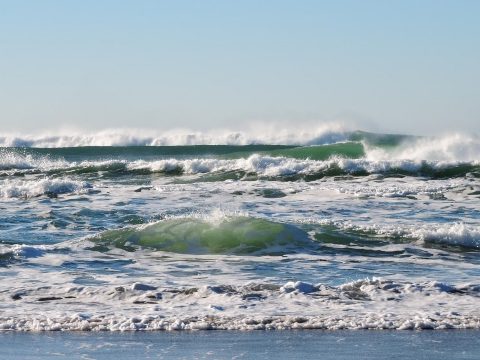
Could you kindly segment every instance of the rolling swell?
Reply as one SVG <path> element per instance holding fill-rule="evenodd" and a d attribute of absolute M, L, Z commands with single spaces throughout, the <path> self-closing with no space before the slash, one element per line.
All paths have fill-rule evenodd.
<path fill-rule="evenodd" d="M 355 131 L 350 134 L 348 140 L 354 142 L 358 142 L 367 143 L 371 145 L 381 147 L 385 147 L 389 148 L 398 146 L 406 142 L 418 140 L 420 137 L 410 135 L 396 134 L 380 134 L 362 131 Z"/>
<path fill-rule="evenodd" d="M 255 153 L 260 153 L 293 148 L 297 146 L 285 145 L 181 145 L 177 146 L 95 146 L 73 147 L 47 148 L 31 148 L 21 147 L 3 148 L 1 151 L 2 156 L 9 154 L 16 154 L 31 158 L 47 157 L 53 159 L 62 159 L 69 162 L 88 161 L 123 160 L 147 160 L 176 157 L 183 158 L 201 157 L 228 156 L 230 154 L 242 154 L 243 156 Z"/>
<path fill-rule="evenodd" d="M 357 159 L 365 156 L 364 146 L 358 142 L 348 142 L 344 143 L 340 143 L 324 145 L 299 147 L 284 149 L 273 150 L 265 153 L 268 155 L 273 156 L 279 156 L 298 159 L 323 160 L 327 160 L 333 156 L 337 156 L 346 158 Z"/>
<path fill-rule="evenodd" d="M 170 158 L 206 158 L 219 157 L 225 159 L 233 159 L 249 157 L 254 154 L 258 154 L 267 156 L 286 157 L 299 159 L 326 160 L 332 156 L 341 156 L 347 158 L 362 158 L 365 154 L 363 146 L 360 142 L 347 142 L 326 145 L 306 146 L 272 145 L 249 145 L 243 146 L 221 145 L 164 146 L 140 146 L 118 147 L 103 147 L 99 146 L 59 148 L 3 148 L 0 153 L 3 160 L 3 168 L 9 168 L 22 163 L 26 166 L 33 166 L 34 162 L 44 158 L 60 161 L 76 162 L 117 160 L 118 161 L 124 160 L 129 161 L 140 160 L 149 161 Z M 10 161 L 7 167 L 7 157 Z"/>
<path fill-rule="evenodd" d="M 277 255 L 294 252 L 296 249 L 314 245 L 306 232 L 291 225 L 279 223 L 261 219 L 240 216 L 238 217 L 226 218 L 214 223 L 194 218 L 185 218 L 169 219 L 145 226 L 107 231 L 91 239 L 96 244 L 95 248 L 100 250 L 104 247 L 108 248 L 112 246 L 129 251 L 133 251 L 140 247 L 169 252 L 188 254 L 222 254 L 245 255 Z"/>
<path fill-rule="evenodd" d="M 137 175 L 179 176 L 186 175 L 199 175 L 198 181 L 221 181 L 229 179 L 246 180 L 266 179 L 291 181 L 302 180 L 310 181 L 320 179 L 324 177 L 345 175 L 362 176 L 377 174 L 388 176 L 396 175 L 409 176 L 420 176 L 434 179 L 441 178 L 453 178 L 469 175 L 480 178 L 480 165 L 476 162 L 453 162 L 398 160 L 389 161 L 385 160 L 352 159 L 336 156 L 323 160 L 300 159 L 289 157 L 253 154 L 246 158 L 231 159 L 201 158 L 183 159 L 173 158 L 150 161 L 140 160 L 131 161 L 123 160 L 87 161 L 68 163 L 61 161 L 42 161 L 38 163 L 32 161 L 28 164 L 22 162 L 19 166 L 10 164 L 0 169 L 0 176 L 23 176 L 29 174 L 45 175 L 50 177 L 75 176 L 85 175 L 104 178 Z"/>
<path fill-rule="evenodd" d="M 104 178 L 128 175 L 199 175 L 205 181 L 272 179 L 285 180 L 315 180 L 323 177 L 345 175 L 361 176 L 373 174 L 419 176 L 430 178 L 443 178 L 460 177 L 470 174 L 476 177 L 480 177 L 480 142 L 477 138 L 457 135 L 441 138 L 423 138 L 404 135 L 376 134 L 358 131 L 350 134 L 349 141 L 309 146 L 281 145 L 190 145 L 168 146 L 97 146 L 54 148 L 0 148 L 0 176 L 37 174 L 57 177 L 67 175 L 98 175 Z"/>

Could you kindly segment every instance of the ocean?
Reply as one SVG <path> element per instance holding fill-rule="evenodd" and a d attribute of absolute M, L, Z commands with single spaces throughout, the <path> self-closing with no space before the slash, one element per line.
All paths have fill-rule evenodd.
<path fill-rule="evenodd" d="M 91 135 L 0 136 L 0 330 L 34 331 L 55 330 L 116 331 L 156 330 L 351 329 L 480 329 L 480 138 L 458 134 L 435 137 L 368 133 L 334 128 L 295 133 L 281 130 L 249 135 L 242 133 L 190 133 L 139 136 L 136 132 L 107 132 Z"/>

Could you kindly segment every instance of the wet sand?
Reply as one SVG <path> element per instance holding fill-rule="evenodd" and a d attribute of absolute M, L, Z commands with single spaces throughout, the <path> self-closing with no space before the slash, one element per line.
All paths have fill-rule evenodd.
<path fill-rule="evenodd" d="M 70 359 L 243 359 L 384 359 L 401 359 L 405 358 L 426 359 L 477 359 L 480 352 L 480 330 L 414 331 L 328 331 L 313 330 L 309 331 L 203 331 L 181 332 L 46 332 L 6 332 L 0 333 L 0 359 L 51 359 L 64 357 Z"/>

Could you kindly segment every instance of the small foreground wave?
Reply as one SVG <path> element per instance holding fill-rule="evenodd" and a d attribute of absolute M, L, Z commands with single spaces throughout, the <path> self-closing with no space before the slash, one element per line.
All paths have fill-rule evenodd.
<path fill-rule="evenodd" d="M 43 178 L 45 179 L 33 180 L 10 180 L 0 181 L 0 198 L 18 198 L 27 199 L 44 195 L 51 197 L 55 197 L 60 194 L 81 193 L 88 193 L 92 187 L 88 182 L 65 179 L 55 179 Z"/>
<path fill-rule="evenodd" d="M 228 254 L 241 255 L 282 254 L 293 252 L 298 248 L 302 249 L 311 242 L 307 233 L 302 230 L 291 225 L 273 222 L 266 220 L 241 216 L 227 217 L 213 222 L 197 218 L 176 218 L 168 219 L 144 226 L 133 227 L 124 229 L 106 231 L 90 239 L 97 245 L 112 246 L 133 252 L 136 248 L 141 247 L 170 252 L 188 254 Z"/>
<path fill-rule="evenodd" d="M 35 246 L 20 244 L 0 244 L 0 266 L 6 266 L 14 262 L 18 261 L 42 256 L 47 248 L 47 246 L 43 245 Z"/>
<path fill-rule="evenodd" d="M 23 170 L 45 170 L 55 168 L 67 167 L 69 163 L 61 159 L 54 160 L 47 156 L 27 152 L 22 149 L 8 149 L 4 148 L 0 150 L 0 171 Z"/>

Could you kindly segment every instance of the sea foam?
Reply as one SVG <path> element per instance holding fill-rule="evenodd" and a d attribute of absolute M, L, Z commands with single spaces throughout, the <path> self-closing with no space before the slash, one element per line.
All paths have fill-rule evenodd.
<path fill-rule="evenodd" d="M 62 194 L 75 193 L 87 193 L 92 187 L 89 183 L 82 181 L 63 179 L 53 179 L 43 178 L 45 179 L 33 180 L 10 180 L 0 181 L 0 197 L 7 198 L 24 198 L 26 199 L 43 195 L 54 196 Z"/>
<path fill-rule="evenodd" d="M 420 329 L 480 329 L 480 318 L 475 305 L 480 293 L 480 286 L 473 284 L 448 284 L 435 281 L 419 283 L 394 281 L 375 278 L 356 281 L 334 286 L 296 281 L 287 283 L 282 286 L 265 283 L 252 283 L 241 285 L 216 285 L 186 288 L 172 288 L 139 283 L 119 285 L 115 287 L 102 286 L 98 287 L 76 286 L 66 288 L 44 287 L 25 287 L 10 295 L 2 293 L 1 297 L 4 309 L 0 317 L 0 329 L 24 331 L 69 330 L 96 331 L 202 330 L 274 330 L 297 329 L 387 329 L 391 330 Z M 14 308 L 17 300 L 27 304 L 20 315 Z M 95 314 L 84 311 L 85 304 L 95 303 Z M 450 309 L 463 309 L 459 313 Z"/>
<path fill-rule="evenodd" d="M 437 137 L 419 138 L 411 138 L 402 142 L 399 146 L 388 148 L 374 147 L 365 142 L 366 158 L 373 161 L 411 160 L 412 162 L 427 161 L 434 161 L 440 164 L 444 163 L 463 162 L 477 162 L 480 158 L 480 139 L 478 136 L 461 134 L 458 133 L 449 135 Z"/>
<path fill-rule="evenodd" d="M 100 131 L 94 133 L 78 132 L 74 134 L 41 134 L 37 135 L 13 134 L 0 135 L 0 147 L 30 147 L 47 148 L 93 146 L 148 146 L 201 145 L 220 145 L 281 144 L 309 145 L 316 144 L 327 144 L 347 140 L 348 132 L 344 126 L 339 124 L 325 124 L 314 126 L 291 129 L 279 129 L 275 127 L 266 125 L 258 125 L 255 130 L 247 131 L 215 130 L 202 132 L 182 129 L 164 131 L 135 129 L 111 129 Z"/>
<path fill-rule="evenodd" d="M 427 223 L 415 226 L 401 225 L 395 225 L 372 223 L 365 224 L 348 221 L 327 219 L 317 221 L 320 225 L 333 226 L 339 229 L 348 231 L 368 236 L 374 234 L 380 237 L 407 241 L 455 246 L 474 249 L 480 249 L 480 227 L 462 222 L 442 223 Z"/>

